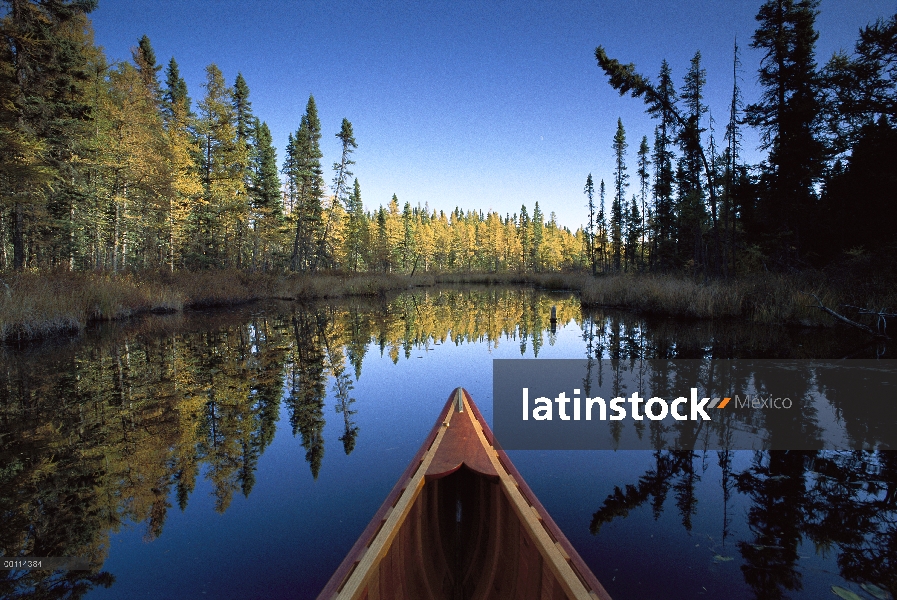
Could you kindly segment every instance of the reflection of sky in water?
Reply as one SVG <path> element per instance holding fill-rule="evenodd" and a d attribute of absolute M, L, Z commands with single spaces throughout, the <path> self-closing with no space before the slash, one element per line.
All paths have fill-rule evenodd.
<path fill-rule="evenodd" d="M 433 425 L 450 392 L 460 384 L 469 391 L 487 420 L 491 422 L 492 358 L 520 358 L 520 339 L 501 339 L 496 342 L 430 342 L 429 348 L 412 348 L 410 360 L 401 352 L 397 364 L 375 343 L 369 344 L 360 379 L 353 382 L 354 420 L 359 429 L 355 450 L 347 457 L 339 439 L 343 432 L 343 417 L 334 410 L 333 377 L 328 377 L 324 427 L 325 454 L 317 481 L 312 478 L 299 437 L 292 436 L 286 405 L 282 405 L 275 439 L 259 460 L 255 486 L 248 499 L 237 493 L 224 515 L 215 513 L 211 486 L 205 478 L 198 480 L 186 511 L 171 509 L 162 535 L 149 544 L 143 542 L 143 525 L 113 537 L 111 552 L 103 568 L 115 574 L 118 582 L 107 590 L 95 590 L 89 597 L 130 598 L 211 598 L 315 597 L 385 497 Z M 568 358 L 584 352 L 580 329 L 574 324 L 559 329 L 553 346 L 545 330 L 539 357 Z M 533 358 L 531 340 L 524 356 Z"/>
<path fill-rule="evenodd" d="M 247 499 L 238 491 L 225 513 L 218 515 L 205 467 L 183 513 L 173 497 L 162 534 L 152 542 L 144 542 L 145 524 L 134 525 L 111 537 L 109 556 L 104 566 L 118 581 L 109 589 L 95 589 L 88 598 L 313 598 L 348 551 L 423 440 L 452 389 L 463 384 L 490 423 L 492 418 L 492 358 L 521 358 L 520 338 L 494 341 L 433 343 L 412 349 L 408 360 L 400 349 L 397 365 L 377 344 L 369 344 L 360 379 L 355 381 L 351 366 L 357 444 L 348 457 L 342 446 L 343 416 L 335 411 L 334 377 L 328 377 L 324 419 L 324 455 L 318 479 L 312 477 L 299 436 L 292 436 L 286 404 L 282 402 L 276 436 L 258 460 L 256 483 Z M 694 459 L 694 511 L 689 532 L 683 525 L 674 490 L 670 488 L 659 519 L 654 521 L 651 500 L 603 526 L 597 536 L 588 532 L 592 517 L 615 487 L 634 483 L 656 463 L 651 452 L 573 451 L 518 451 L 509 453 L 521 474 L 614 598 L 753 598 L 753 592 L 745 585 L 736 540 L 753 540 L 747 520 L 749 496 L 733 490 L 728 502 L 728 538 L 723 542 L 722 474 L 715 451 Z M 828 597 L 832 584 L 857 587 L 838 576 L 837 551 L 818 556 L 811 541 L 803 541 L 798 550 L 803 590 L 787 592 L 790 597 L 811 598 Z M 539 358 L 583 358 L 586 347 L 578 324 L 559 324 L 556 337 L 544 332 Z M 733 453 L 732 472 L 746 471 L 755 456 L 750 451 Z M 534 357 L 531 340 L 523 357 Z M 827 425 L 830 417 L 820 409 L 820 419 Z"/>

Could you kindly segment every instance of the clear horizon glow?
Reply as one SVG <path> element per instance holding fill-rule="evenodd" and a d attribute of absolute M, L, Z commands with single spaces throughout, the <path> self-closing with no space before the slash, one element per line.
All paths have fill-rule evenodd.
<path fill-rule="evenodd" d="M 412 7 L 402 2 L 380 2 L 368 7 L 342 1 L 267 2 L 147 0 L 101 0 L 91 16 L 97 44 L 104 47 L 108 60 L 128 60 L 141 35 L 148 35 L 163 68 L 173 56 L 178 63 L 195 106 L 204 94 L 205 66 L 217 63 L 231 86 L 240 71 L 248 82 L 254 114 L 269 125 L 281 165 L 288 134 L 297 131 L 309 94 L 314 94 L 322 124 L 323 165 L 328 184 L 339 152 L 338 132 L 343 116 L 352 122 L 358 146 L 354 166 L 366 211 L 388 203 L 393 193 L 403 202 L 449 212 L 456 207 L 511 214 L 538 201 L 546 219 L 554 210 L 560 224 L 574 230 L 587 220 L 583 190 L 587 174 L 610 185 L 613 170 L 611 144 L 619 116 L 627 130 L 630 185 L 626 196 L 636 193 L 635 154 L 643 135 L 652 140 L 654 123 L 645 115 L 643 101 L 617 95 L 593 59 L 596 46 L 603 45 L 611 56 L 655 78 L 663 58 L 669 60 L 678 89 L 692 57 L 700 49 L 707 73 L 706 100 L 714 120 L 717 144 L 721 146 L 732 89 L 732 48 L 736 35 L 741 52 L 741 82 L 745 103 L 756 102 L 761 94 L 756 76 L 762 54 L 749 46 L 761 0 L 720 3 L 709 0 L 675 3 L 661 1 L 518 3 L 443 2 Z M 852 51 L 861 27 L 894 14 L 895 2 L 821 0 L 816 61 L 822 66 L 837 49 Z M 744 157 L 749 163 L 762 160 L 757 133 L 744 128 Z"/>

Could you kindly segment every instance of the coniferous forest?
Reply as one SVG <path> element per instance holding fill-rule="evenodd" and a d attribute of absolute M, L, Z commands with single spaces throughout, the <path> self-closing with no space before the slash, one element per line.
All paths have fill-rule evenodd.
<path fill-rule="evenodd" d="M 763 91 L 759 102 L 745 105 L 740 88 L 746 74 L 737 42 L 732 49 L 731 104 L 726 108 L 724 129 L 717 118 L 715 134 L 705 98 L 706 75 L 700 51 L 696 52 L 678 86 L 668 63 L 663 60 L 656 81 L 610 55 L 601 45 L 594 53 L 612 88 L 641 100 L 656 123 L 652 141 L 645 135 L 638 146 L 635 194 L 627 200 L 626 132 L 620 121 L 613 145 L 616 167 L 611 185 L 612 209 L 606 221 L 602 209 L 593 210 L 594 184 L 590 175 L 585 184 L 590 206 L 587 240 L 595 240 L 596 263 L 619 270 L 621 258 L 631 265 L 654 270 L 689 269 L 721 276 L 762 268 L 781 271 L 824 266 L 847 255 L 894 254 L 897 217 L 897 70 L 897 15 L 877 21 L 860 30 L 853 53 L 839 52 L 820 65 L 813 49 L 819 35 L 813 26 L 818 12 L 819 0 L 769 0 L 760 7 L 751 46 L 764 55 L 757 76 Z M 760 164 L 745 164 L 742 159 L 742 131 L 749 126 L 759 131 L 766 157 Z"/>
<path fill-rule="evenodd" d="M 573 231 L 538 203 L 513 214 L 456 209 L 446 212 L 393 197 L 386 206 L 365 209 L 362 184 L 352 173 L 357 144 L 350 119 L 344 117 L 339 131 L 324 131 L 311 95 L 282 156 L 277 155 L 264 115 L 253 114 L 250 81 L 209 64 L 201 90 L 188 90 L 175 59 L 159 60 L 147 35 L 136 41 L 129 61 L 113 61 L 93 42 L 89 14 L 97 8 L 97 0 L 5 0 L 0 3 L 0 270 L 32 273 L 151 274 L 226 270 L 247 273 L 528 273 L 578 271 L 600 274 L 647 273 L 704 281 L 729 281 L 758 274 L 791 274 L 828 269 L 887 277 L 895 251 L 897 134 L 897 14 L 862 28 L 851 52 L 839 52 L 826 61 L 816 56 L 818 0 L 768 0 L 759 7 L 750 46 L 763 54 L 757 69 L 741 64 L 739 44 L 733 43 L 731 80 L 708 82 L 699 50 L 679 78 L 664 60 L 655 79 L 597 46 L 594 57 L 613 88 L 644 103 L 655 130 L 634 136 L 618 118 L 616 134 L 605 144 L 614 154 L 613 174 L 585 179 L 584 202 L 583 224 Z M 760 164 L 745 163 L 742 136 L 749 127 L 760 134 L 764 154 Z M 731 87 L 731 102 L 713 112 L 705 102 L 707 85 Z M 741 87 L 755 73 L 763 94 L 756 103 L 744 103 Z M 342 148 L 329 169 L 319 142 L 332 134 Z"/>
<path fill-rule="evenodd" d="M 92 42 L 88 14 L 98 6 L 96 1 L 29 2 L 4 2 L 2 73 L 2 176 L 3 211 L 0 226 L 0 265 L 3 269 L 101 271 L 233 269 L 309 272 L 337 269 L 348 271 L 409 272 L 416 270 L 552 270 L 581 264 L 583 241 L 535 205 L 530 216 L 525 206 L 514 216 L 475 210 L 434 211 L 392 198 L 386 207 L 364 211 L 361 185 L 351 172 L 356 143 L 351 122 L 346 118 L 336 134 L 343 150 L 334 162 L 330 181 L 320 146 L 323 131 L 313 95 L 281 159 L 276 154 L 267 124 L 253 113 L 249 82 L 239 73 L 231 85 L 217 66 L 210 64 L 201 90 L 190 93 L 174 58 L 161 66 L 148 37 L 141 37 L 129 61 L 110 62 Z"/>

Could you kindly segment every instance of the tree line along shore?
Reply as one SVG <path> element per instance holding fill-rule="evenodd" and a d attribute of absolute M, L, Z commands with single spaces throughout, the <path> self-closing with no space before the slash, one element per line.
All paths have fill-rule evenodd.
<path fill-rule="evenodd" d="M 750 321 L 809 325 L 852 320 L 885 323 L 897 298 L 894 259 L 897 254 L 897 84 L 897 14 L 861 28 L 853 52 L 840 51 L 820 66 L 815 59 L 817 0 L 768 0 L 760 5 L 750 46 L 763 52 L 757 73 L 762 95 L 757 103 L 744 104 L 741 87 L 745 74 L 737 44 L 732 48 L 731 94 L 724 134 L 717 140 L 705 99 L 706 73 L 697 51 L 678 86 L 669 63 L 663 60 L 656 82 L 597 47 L 594 60 L 613 88 L 643 101 L 656 126 L 637 146 L 634 184 L 630 184 L 627 132 L 621 119 L 607 147 L 615 159 L 610 184 L 589 174 L 584 189 L 585 223 L 574 231 L 537 203 L 510 214 L 457 208 L 447 212 L 393 198 L 376 209 L 365 210 L 361 184 L 352 172 L 357 141 L 347 117 L 335 132 L 341 148 L 327 183 L 320 144 L 324 130 L 312 95 L 280 161 L 267 124 L 253 113 L 249 84 L 239 72 L 230 86 L 216 64 L 209 64 L 198 102 L 192 100 L 174 57 L 162 67 L 147 35 L 139 40 L 129 61 L 111 61 L 93 41 L 89 16 L 98 2 L 0 1 L 0 340 L 23 340 L 83 329 L 91 321 L 268 298 L 301 299 L 369 294 L 442 283 L 509 283 L 578 291 L 584 306 L 613 306 L 678 317 L 746 319 Z M 741 139 L 746 126 L 760 132 L 765 156 L 759 164 L 744 163 Z"/>

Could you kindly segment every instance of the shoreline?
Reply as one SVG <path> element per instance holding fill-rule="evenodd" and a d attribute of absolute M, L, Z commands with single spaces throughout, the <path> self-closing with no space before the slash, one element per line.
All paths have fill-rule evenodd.
<path fill-rule="evenodd" d="M 281 274 L 229 271 L 167 273 L 92 273 L 12 274 L 0 279 L 0 342 L 24 342 L 65 334 L 79 333 L 92 323 L 124 320 L 146 314 L 175 313 L 186 310 L 231 306 L 260 300 L 303 301 L 355 297 L 381 297 L 390 292 L 447 285 L 528 286 L 547 291 L 568 291 L 578 294 L 584 309 L 609 308 L 634 311 L 648 315 L 690 320 L 734 320 L 751 323 L 830 328 L 836 321 L 813 304 L 810 294 L 816 294 L 825 306 L 897 306 L 897 290 L 883 283 L 873 289 L 817 272 L 790 275 L 762 274 L 729 280 L 696 281 L 680 275 L 622 274 L 592 276 L 587 273 L 423 273 L 415 275 L 363 273 Z"/>

